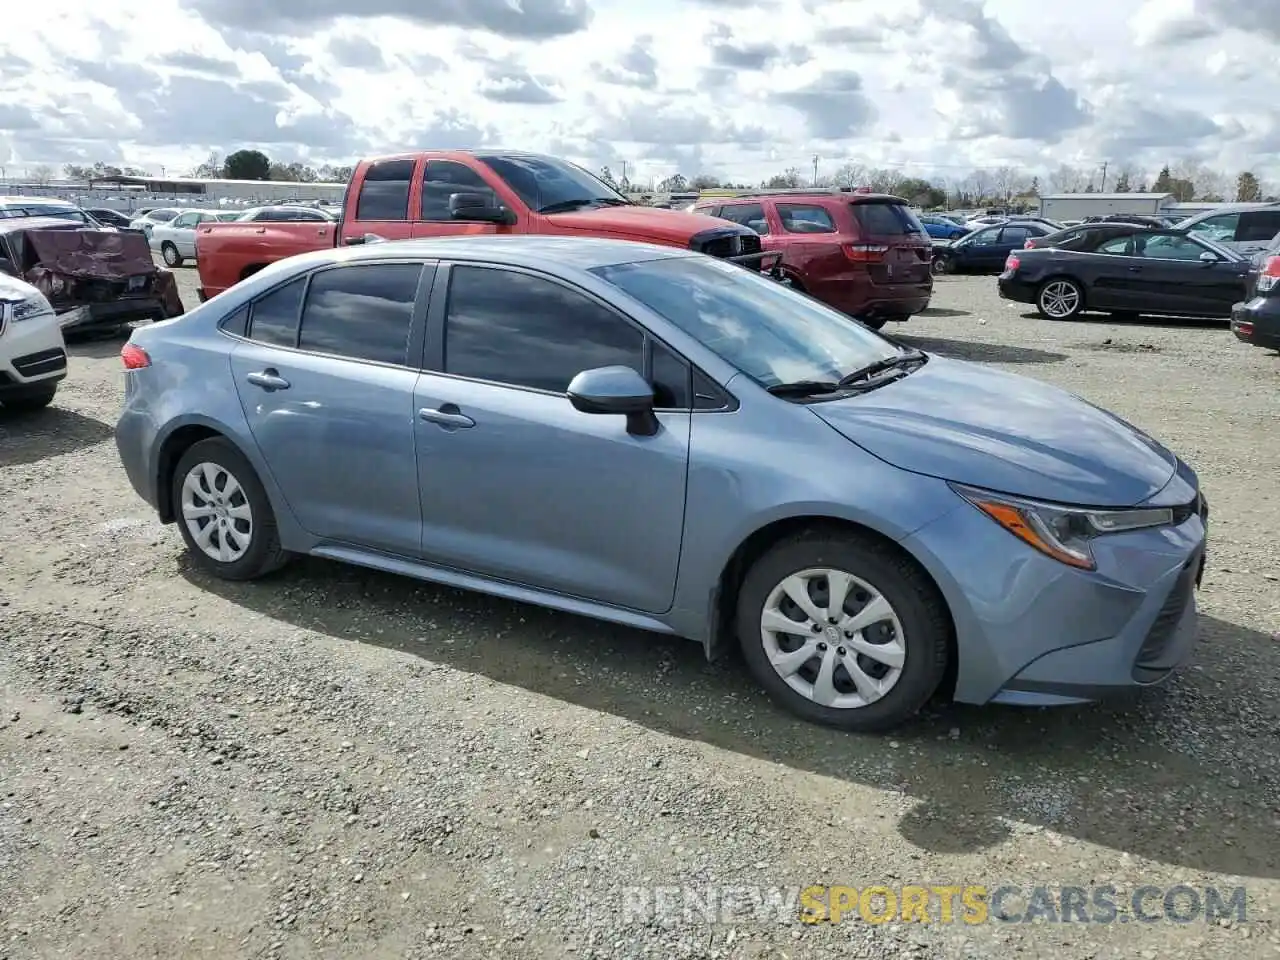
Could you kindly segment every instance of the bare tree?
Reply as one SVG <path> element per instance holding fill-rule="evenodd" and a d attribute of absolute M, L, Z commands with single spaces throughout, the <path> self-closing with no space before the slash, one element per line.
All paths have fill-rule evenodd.
<path fill-rule="evenodd" d="M 865 166 L 856 162 L 847 162 L 839 167 L 831 178 L 833 185 L 841 187 L 855 187 L 863 184 L 867 179 L 867 170 Z"/>
<path fill-rule="evenodd" d="M 1057 193 L 1075 193 L 1082 192 L 1089 183 L 1089 177 L 1086 172 L 1077 167 L 1062 163 L 1048 178 L 1048 184 L 1050 192 Z"/>
<path fill-rule="evenodd" d="M 868 171 L 867 184 L 875 193 L 896 194 L 901 186 L 905 178 L 901 171 L 893 168 L 884 168 Z"/>
<path fill-rule="evenodd" d="M 983 168 L 979 168 L 972 171 L 969 176 L 974 195 L 974 200 L 981 202 L 992 197 L 995 189 L 995 181 L 990 171 Z"/>
<path fill-rule="evenodd" d="M 30 174 L 30 179 L 36 184 L 40 186 L 45 186 L 49 184 L 53 178 L 54 174 L 53 168 L 49 165 L 41 164 L 31 169 Z"/>
<path fill-rule="evenodd" d="M 1190 161 L 1174 165 L 1171 172 L 1175 181 L 1186 181 L 1193 190 L 1194 196 L 1208 201 L 1223 200 L 1234 191 L 1227 178 L 1219 171 L 1211 169 L 1202 163 Z"/>

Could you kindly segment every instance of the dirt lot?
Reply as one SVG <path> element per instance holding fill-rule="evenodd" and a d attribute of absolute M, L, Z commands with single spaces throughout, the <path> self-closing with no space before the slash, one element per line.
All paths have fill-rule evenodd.
<path fill-rule="evenodd" d="M 853 737 L 805 725 L 768 706 L 736 661 L 706 666 L 697 646 L 319 561 L 299 561 L 273 581 L 237 586 L 206 580 L 186 566 L 175 529 L 158 526 L 121 473 L 111 436 L 122 384 L 117 341 L 79 345 L 55 407 L 37 417 L 0 421 L 0 960 L 61 957 L 624 958 L 1280 957 L 1280 435 L 1280 357 L 1238 344 L 1222 326 L 1043 322 L 997 300 L 991 278 L 944 278 L 931 312 L 900 329 L 916 345 L 1055 382 L 1114 410 L 1167 442 L 1199 468 L 1214 511 L 1197 661 L 1166 688 L 1125 704 L 1074 710 L 945 709 L 890 738 Z M 1082 923 L 866 924 L 854 912 L 840 924 L 784 923 L 764 910 L 753 916 L 645 915 L 634 887 L 681 886 L 708 897 L 727 887 L 778 888 L 817 885 L 1115 885 L 1122 905 L 1140 885 L 1248 888 L 1247 921 Z M 194 270 L 182 269 L 184 296 L 194 303 Z"/>

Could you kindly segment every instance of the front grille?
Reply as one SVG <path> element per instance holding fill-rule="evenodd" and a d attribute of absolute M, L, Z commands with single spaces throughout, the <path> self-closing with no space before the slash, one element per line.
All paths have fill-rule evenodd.
<path fill-rule="evenodd" d="M 1185 564 L 1166 600 L 1157 614 L 1136 658 L 1132 673 L 1133 679 L 1138 682 L 1148 683 L 1159 679 L 1177 664 L 1164 661 L 1169 647 L 1174 638 L 1177 627 L 1193 595 L 1201 558 L 1198 554 Z"/>
<path fill-rule="evenodd" d="M 67 360 L 65 352 L 60 348 L 54 348 L 16 358 L 12 362 L 15 370 L 25 378 L 29 378 L 43 375 L 66 368 Z"/>

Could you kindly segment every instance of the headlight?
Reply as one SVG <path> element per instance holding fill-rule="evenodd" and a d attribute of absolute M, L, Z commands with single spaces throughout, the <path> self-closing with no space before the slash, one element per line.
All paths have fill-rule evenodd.
<path fill-rule="evenodd" d="M 1090 544 L 1093 539 L 1103 535 L 1173 524 L 1174 514 L 1172 508 L 1144 508 L 1113 510 L 1100 510 L 1070 507 L 1009 496 L 952 483 L 951 487 L 958 494 L 1009 532 L 1037 550 L 1063 563 L 1080 569 L 1093 570 L 1096 566 Z"/>
<path fill-rule="evenodd" d="M 12 303 L 11 321 L 15 323 L 47 315 L 54 316 L 54 311 L 48 300 L 42 295 L 37 295 L 22 301 Z"/>

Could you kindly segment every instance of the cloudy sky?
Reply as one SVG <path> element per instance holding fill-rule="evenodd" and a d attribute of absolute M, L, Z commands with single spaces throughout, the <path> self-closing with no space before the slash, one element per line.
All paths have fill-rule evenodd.
<path fill-rule="evenodd" d="M 872 0 L 487 0 L 43 0 L 34 4 L 12 0 L 0 31 L 0 164 L 10 177 L 38 164 L 109 162 L 184 173 L 210 153 L 256 145 L 275 159 L 321 164 L 416 147 L 504 146 L 547 151 L 644 179 L 678 170 L 752 181 L 794 165 L 810 172 L 814 154 L 828 173 L 846 161 L 899 168 L 908 175 L 959 177 L 972 166 L 1133 166 L 1144 170 L 1188 160 L 1280 179 L 1280 115 L 1273 106 L 1280 83 L 1280 0 L 1072 0 L 1066 4 L 1014 0 Z"/>

